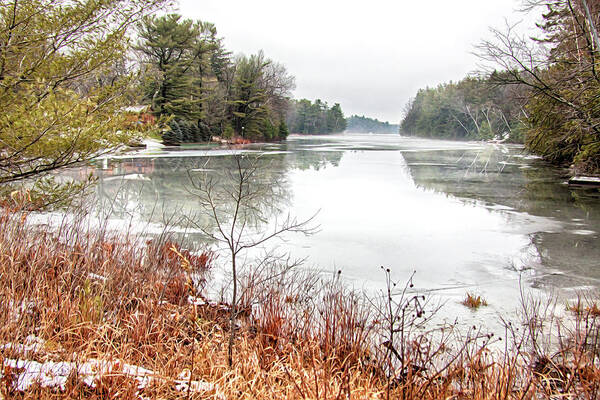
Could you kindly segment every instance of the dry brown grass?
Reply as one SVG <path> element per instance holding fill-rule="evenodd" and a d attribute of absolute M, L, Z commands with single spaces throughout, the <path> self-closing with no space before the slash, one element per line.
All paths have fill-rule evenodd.
<path fill-rule="evenodd" d="M 461 304 L 462 304 L 467 307 L 475 310 L 481 307 L 482 306 L 487 306 L 488 304 L 486 300 L 479 295 L 477 295 L 473 293 L 467 292 L 465 299 L 462 300 Z"/>
<path fill-rule="evenodd" d="M 580 296 L 577 301 L 573 304 L 567 303 L 567 310 L 568 310 L 577 315 L 582 316 L 588 315 L 595 318 L 600 318 L 600 308 L 597 302 L 592 301 L 584 296 Z"/>
<path fill-rule="evenodd" d="M 304 271 L 265 281 L 249 275 L 243 289 L 239 332 L 236 336 L 234 367 L 227 367 L 227 348 L 229 336 L 228 304 L 190 304 L 187 296 L 202 297 L 212 259 L 209 253 L 198 254 L 183 249 L 164 235 L 152 240 L 87 230 L 75 223 L 64 224 L 57 231 L 31 227 L 24 223 L 23 214 L 4 212 L 0 217 L 0 343 L 26 344 L 31 334 L 45 341 L 44 347 L 27 353 L 18 348 L 3 347 L 0 352 L 3 368 L 0 391 L 5 398 L 30 399 L 85 398 L 108 399 L 176 399 L 191 398 L 206 399 L 499 399 L 569 398 L 596 399 L 600 394 L 600 368 L 597 314 L 580 315 L 577 323 L 553 349 L 545 352 L 530 343 L 535 332 L 507 329 L 505 352 L 492 351 L 490 345 L 498 339 L 474 329 L 459 337 L 450 329 L 443 331 L 412 330 L 406 325 L 396 334 L 403 342 L 381 346 L 382 333 L 388 329 L 372 308 L 375 303 L 345 288 L 337 277 L 324 280 Z M 97 380 L 94 388 L 87 385 L 73 373 L 63 389 L 34 386 L 23 392 L 14 385 L 20 371 L 5 367 L 10 359 L 26 359 L 40 362 L 53 361 L 118 360 L 152 370 L 159 379 L 140 391 L 135 380 L 118 366 Z M 191 380 L 215 384 L 214 388 L 203 392 L 177 391 L 175 382 L 182 373 Z"/>

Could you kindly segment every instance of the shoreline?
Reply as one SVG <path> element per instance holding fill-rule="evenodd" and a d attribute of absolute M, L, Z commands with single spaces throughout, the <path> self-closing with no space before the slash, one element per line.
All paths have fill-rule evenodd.
<path fill-rule="evenodd" d="M 543 312 L 545 304 L 528 303 L 527 308 L 537 320 L 525 320 L 524 330 L 510 323 L 504 336 L 492 335 L 479 328 L 455 330 L 450 326 L 428 327 L 429 314 L 422 315 L 423 305 L 420 295 L 398 295 L 391 314 L 386 311 L 387 300 L 377 304 L 331 280 L 318 280 L 299 271 L 267 284 L 247 283 L 255 295 L 242 300 L 238 322 L 233 368 L 226 367 L 229 304 L 204 301 L 202 289 L 212 282 L 202 278 L 214 262 L 207 253 L 192 253 L 164 239 L 136 247 L 136 236 L 114 235 L 67 224 L 59 228 L 75 241 L 56 240 L 52 231 L 38 231 L 22 225 L 19 211 L 4 211 L 0 223 L 1 272 L 4 278 L 0 290 L 6 300 L 0 308 L 0 351 L 4 373 L 0 393 L 9 397 L 36 394 L 37 398 L 129 392 L 133 398 L 160 396 L 169 400 L 186 396 L 221 399 L 268 395 L 273 398 L 300 397 L 320 397 L 319 393 L 350 392 L 358 398 L 381 398 L 436 399 L 463 394 L 478 399 L 505 392 L 509 398 L 553 394 L 594 395 L 599 393 L 600 359 L 596 346 L 600 313 L 595 299 L 571 305 L 574 323 L 566 324 Z M 550 338 L 540 336 L 540 318 L 563 328 L 561 339 L 548 348 Z M 97 371 L 90 375 L 79 371 L 79 380 L 71 378 L 74 364 Z M 65 373 L 56 370 L 58 362 L 77 362 L 60 366 Z M 400 329 L 389 338 L 390 325 Z M 41 381 L 43 374 L 53 374 L 54 378 Z M 548 387 L 548 377 L 555 383 Z M 257 305 L 248 308 L 245 302 Z"/>

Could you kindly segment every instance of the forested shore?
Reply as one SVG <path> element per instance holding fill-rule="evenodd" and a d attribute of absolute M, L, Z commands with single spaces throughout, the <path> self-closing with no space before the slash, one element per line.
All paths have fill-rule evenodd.
<path fill-rule="evenodd" d="M 307 134 L 340 132 L 349 127 L 339 103 L 290 98 L 295 81 L 284 66 L 263 53 L 232 56 L 212 23 L 182 18 L 165 0 L 4 0 L 0 2 L 0 380 L 0 399 L 332 399 L 475 399 L 596 398 L 600 397 L 599 310 L 597 298 L 582 298 L 571 305 L 522 295 L 522 314 L 505 323 L 502 335 L 495 335 L 480 327 L 433 319 L 444 310 L 415 285 L 414 274 L 397 281 L 388 266 L 377 267 L 383 288 L 369 292 L 350 289 L 341 270 L 328 274 L 314 268 L 300 268 L 301 260 L 263 250 L 264 244 L 286 233 L 310 235 L 318 231 L 315 215 L 300 220 L 291 215 L 269 220 L 285 210 L 288 173 L 259 173 L 260 162 L 277 162 L 252 151 L 222 151 L 217 154 L 224 166 L 216 169 L 206 159 L 186 160 L 173 156 L 173 168 L 188 181 L 174 190 L 175 179 L 152 161 L 147 165 L 159 179 L 144 179 L 145 167 L 132 161 L 106 179 L 128 179 L 193 196 L 195 213 L 183 214 L 174 202 L 155 203 L 146 210 L 161 223 L 137 220 L 131 208 L 139 204 L 140 191 L 129 197 L 115 190 L 106 211 L 89 202 L 86 192 L 97 179 L 82 168 L 116 152 L 129 142 L 154 134 L 170 145 L 220 139 L 262 142 L 284 140 L 290 131 Z M 586 42 L 590 24 L 574 28 L 578 53 L 570 45 L 562 52 L 560 32 L 547 37 L 561 51 L 546 69 L 514 70 L 425 90 L 411 105 L 407 122 L 415 134 L 428 134 L 440 123 L 452 137 L 516 139 L 557 162 L 575 162 L 581 170 L 594 171 L 597 151 L 595 93 L 595 41 Z M 507 100 L 501 105 L 480 106 L 485 99 L 509 99 L 495 80 L 526 89 L 525 106 Z M 298 161 L 300 171 L 339 165 L 345 146 L 336 146 L 326 158 Z M 561 8 L 547 16 L 548 26 L 558 26 L 581 11 Z M 469 292 L 460 303 L 474 312 L 487 304 L 482 296 Z M 117 201 L 121 201 L 127 219 L 110 220 Z M 536 84 L 535 76 L 547 84 L 558 78 L 557 93 Z M 360 124 L 381 127 L 380 121 L 359 117 Z M 586 75 L 560 75 L 573 66 Z M 351 153 L 360 154 L 368 147 L 362 143 Z M 349 184 L 348 198 L 361 190 Z M 464 107 L 446 106 L 460 98 Z M 190 231 L 203 238 L 190 243 Z M 360 226 L 362 237 L 370 232 Z"/>
<path fill-rule="evenodd" d="M 176 13 L 160 17 L 150 16 L 143 19 L 137 30 L 139 37 L 133 53 L 139 66 L 140 76 L 139 81 L 140 103 L 149 105 L 148 111 L 158 120 L 158 128 L 163 131 L 163 140 L 169 144 L 210 141 L 213 135 L 229 139 L 236 136 L 255 141 L 283 140 L 288 135 L 288 131 L 285 121 L 292 91 L 295 87 L 294 77 L 289 74 L 285 66 L 267 57 L 262 51 L 250 56 L 242 55 L 233 56 L 223 45 L 223 39 L 218 37 L 216 25 L 208 22 L 185 19 Z"/>
<path fill-rule="evenodd" d="M 504 30 L 491 29 L 491 38 L 481 41 L 475 50 L 485 68 L 472 77 L 431 88 L 421 89 L 407 105 L 401 127 L 404 133 L 430 137 L 481 139 L 523 142 L 530 151 L 557 165 L 571 166 L 575 173 L 600 174 L 600 112 L 597 95 L 600 85 L 598 73 L 598 32 L 600 2 L 581 0 L 577 1 L 524 1 L 523 12 L 541 12 L 537 33 L 529 38 L 518 32 L 517 27 L 508 25 Z"/>
<path fill-rule="evenodd" d="M 391 134 L 389 133 L 398 134 L 399 132 L 399 126 L 395 124 L 391 124 L 386 121 L 384 122 L 377 119 L 364 116 L 352 115 L 347 120 L 347 126 L 346 131 L 350 133 L 384 133 Z"/>
<path fill-rule="evenodd" d="M 432 88 L 427 88 L 419 90 L 416 95 L 407 105 L 405 115 L 400 127 L 403 134 L 425 137 L 470 140 L 499 140 L 519 143 L 523 143 L 525 127 L 522 117 L 526 115 L 523 107 L 515 98 L 517 88 L 495 85 L 495 75 L 488 78 L 469 77 L 455 83 L 451 82 Z"/>

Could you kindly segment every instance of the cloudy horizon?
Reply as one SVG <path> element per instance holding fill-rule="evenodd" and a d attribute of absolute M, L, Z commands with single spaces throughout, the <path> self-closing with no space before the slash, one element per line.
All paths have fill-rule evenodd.
<path fill-rule="evenodd" d="M 489 27 L 503 27 L 506 18 L 513 21 L 524 17 L 515 13 L 521 0 L 462 0 L 455 2 L 432 0 L 428 2 L 393 2 L 374 0 L 368 3 L 353 1 L 322 1 L 284 2 L 272 0 L 258 0 L 251 2 L 228 0 L 181 0 L 179 10 L 184 17 L 215 23 L 227 49 L 236 54 L 253 54 L 263 49 L 267 57 L 283 64 L 296 79 L 295 98 L 322 99 L 330 104 L 340 103 L 346 116 L 354 114 L 364 115 L 393 123 L 399 123 L 405 103 L 422 87 L 435 86 L 443 82 L 459 80 L 477 68 L 477 57 L 472 54 L 475 44 L 489 36 Z"/>

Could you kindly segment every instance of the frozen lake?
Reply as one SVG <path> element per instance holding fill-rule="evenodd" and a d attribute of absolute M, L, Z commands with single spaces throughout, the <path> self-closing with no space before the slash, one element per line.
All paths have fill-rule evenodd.
<path fill-rule="evenodd" d="M 600 194 L 597 189 L 573 189 L 566 186 L 566 172 L 527 154 L 520 146 L 471 142 L 454 142 L 402 137 L 396 135 L 348 134 L 327 136 L 290 136 L 286 143 L 245 146 L 232 151 L 261 155 L 261 179 L 274 183 L 276 189 L 262 199 L 266 216 L 272 220 L 288 213 L 305 219 L 318 211 L 316 220 L 321 230 L 313 236 L 288 235 L 285 242 L 272 243 L 296 257 L 307 257 L 306 266 L 323 271 L 341 270 L 348 281 L 357 288 L 379 288 L 384 280 L 379 266 L 389 267 L 398 281 L 404 281 L 416 270 L 415 285 L 417 289 L 434 293 L 448 303 L 449 312 L 466 313 L 458 304 L 468 290 L 487 298 L 490 305 L 466 316 L 471 320 L 489 321 L 494 315 L 512 310 L 519 304 L 520 284 L 529 291 L 544 293 L 555 290 L 568 297 L 585 288 L 598 288 L 600 281 Z M 188 170 L 201 169 L 222 170 L 231 167 L 231 150 L 201 146 L 176 148 L 152 148 L 99 162 L 97 194 L 102 209 L 116 219 L 151 222 L 159 225 L 174 214 L 194 215 L 198 200 L 189 193 Z M 201 240 L 197 233 L 182 228 L 187 240 Z"/>

